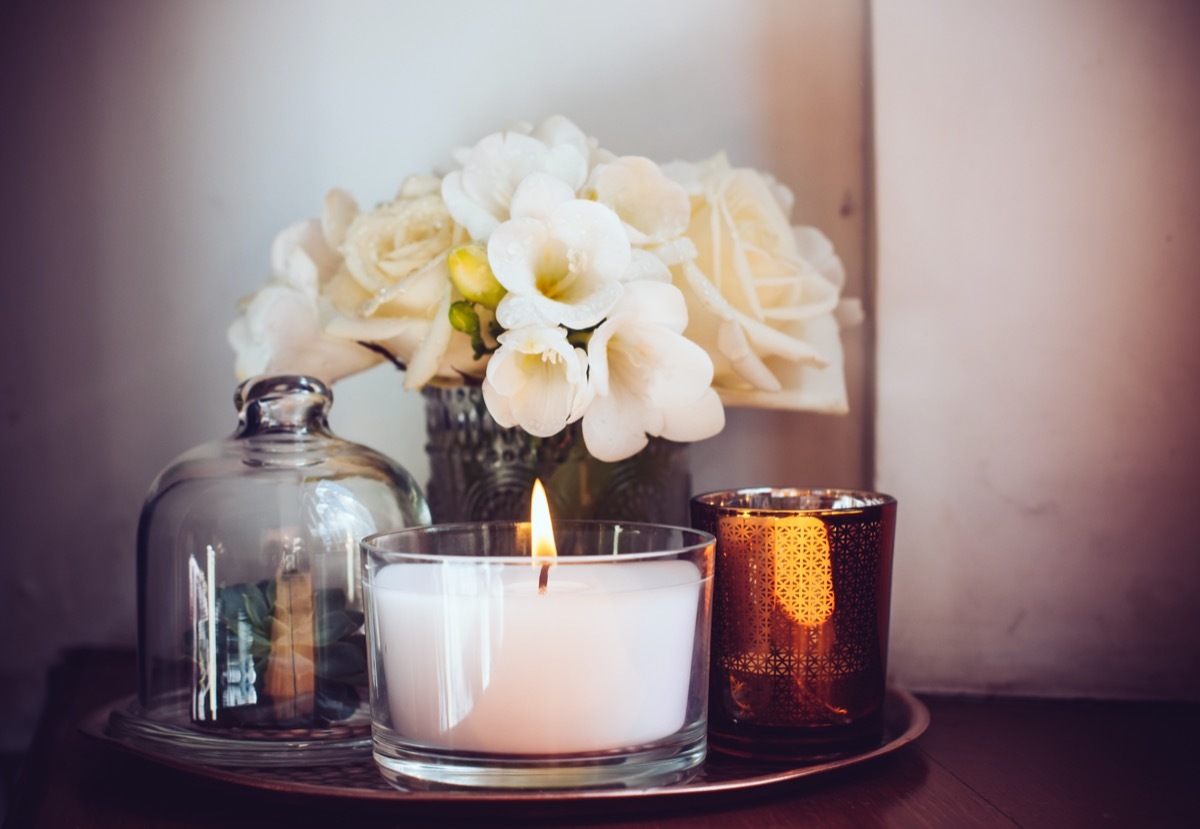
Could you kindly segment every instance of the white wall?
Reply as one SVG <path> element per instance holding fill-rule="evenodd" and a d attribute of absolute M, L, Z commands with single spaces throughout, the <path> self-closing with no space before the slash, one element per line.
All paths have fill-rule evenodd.
<path fill-rule="evenodd" d="M 133 644 L 135 631 L 134 540 L 140 503 L 155 473 L 185 448 L 229 433 L 234 426 L 232 356 L 224 335 L 238 298 L 256 289 L 267 275 L 269 244 L 279 228 L 316 213 L 327 188 L 346 186 L 366 205 L 390 195 L 405 176 L 448 163 L 450 153 L 511 121 L 564 113 L 615 151 L 698 160 L 724 148 L 735 163 L 769 169 L 797 192 L 796 219 L 825 228 L 849 265 L 853 294 L 862 291 L 865 238 L 864 4 L 757 0 L 659 0 L 394 2 L 80 0 L 33 4 L 0 20 L 7 181 L 3 221 L 6 301 L 0 302 L 0 361 L 3 383 L 0 483 L 4 533 L 0 548 L 0 752 L 26 739 L 40 700 L 42 675 L 62 647 L 88 642 Z M 855 416 L 846 418 L 735 411 L 726 433 L 694 450 L 695 485 L 705 488 L 751 483 L 866 483 L 870 471 L 863 330 L 849 336 Z M 332 425 L 343 435 L 386 451 L 424 479 L 422 402 L 401 392 L 399 376 L 384 367 L 336 386 Z"/>
<path fill-rule="evenodd" d="M 1200 561 L 1193 487 L 1200 464 L 1200 123 L 1200 4 L 1163 0 L 960 2 L 947 0 L 876 0 L 873 11 L 879 235 L 877 468 L 879 485 L 901 497 L 892 657 L 899 679 L 922 687 L 1083 695 L 1200 698 Z"/>

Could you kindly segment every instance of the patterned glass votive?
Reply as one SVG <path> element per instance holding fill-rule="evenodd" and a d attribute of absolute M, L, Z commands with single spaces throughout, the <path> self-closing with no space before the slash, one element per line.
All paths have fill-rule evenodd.
<path fill-rule="evenodd" d="M 530 523 L 490 522 L 437 525 L 364 538 L 374 757 L 384 778 L 404 790 L 452 786 L 524 789 L 655 786 L 683 781 L 699 768 L 705 757 L 713 540 L 707 533 L 659 525 L 565 520 L 554 524 L 555 558 L 533 558 Z"/>
<path fill-rule="evenodd" d="M 709 493 L 691 499 L 692 525 L 716 536 L 709 731 L 712 748 L 745 757 L 801 760 L 842 755 L 875 748 L 883 739 L 892 556 L 897 504 L 892 496 L 861 491 L 758 488 Z"/>

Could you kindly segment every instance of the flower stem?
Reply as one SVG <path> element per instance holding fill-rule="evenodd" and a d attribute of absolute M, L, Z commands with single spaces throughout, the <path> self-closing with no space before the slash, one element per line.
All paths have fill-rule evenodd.
<path fill-rule="evenodd" d="M 357 344 L 373 352 L 382 356 L 396 367 L 399 371 L 407 371 L 407 366 L 401 361 L 391 352 L 387 349 L 379 344 L 365 341 L 356 341 Z"/>

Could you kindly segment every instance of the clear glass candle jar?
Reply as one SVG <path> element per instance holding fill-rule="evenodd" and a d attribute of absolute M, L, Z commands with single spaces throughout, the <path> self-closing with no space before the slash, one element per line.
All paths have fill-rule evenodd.
<path fill-rule="evenodd" d="M 113 712 L 111 732 L 195 762 L 219 765 L 291 765 L 329 762 L 370 748 L 370 721 L 359 540 L 372 533 L 430 523 L 426 500 L 412 477 L 382 454 L 334 436 L 326 420 L 333 396 L 322 382 L 302 375 L 248 379 L 234 394 L 240 423 L 233 436 L 197 447 L 174 461 L 153 482 L 143 508 L 138 532 L 139 680 L 137 700 Z"/>
<path fill-rule="evenodd" d="M 365 537 L 367 616 L 371 663 L 374 757 L 382 776 L 398 788 L 478 787 L 491 789 L 642 788 L 682 783 L 698 771 L 707 753 L 707 702 L 714 539 L 709 533 L 663 525 L 570 520 L 553 523 L 554 557 L 535 559 L 532 523 L 496 521 L 436 525 Z"/>

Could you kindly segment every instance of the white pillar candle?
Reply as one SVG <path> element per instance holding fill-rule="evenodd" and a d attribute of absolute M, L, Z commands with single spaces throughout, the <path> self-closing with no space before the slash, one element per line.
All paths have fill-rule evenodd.
<path fill-rule="evenodd" d="M 682 728 L 686 715 L 702 575 L 693 563 L 678 560 L 566 565 L 562 559 L 550 570 L 547 592 L 538 594 L 538 566 L 469 561 L 385 565 L 374 577 L 372 587 L 386 692 L 394 731 L 407 741 L 435 748 L 503 754 L 565 754 L 631 747 L 667 737 Z"/>

